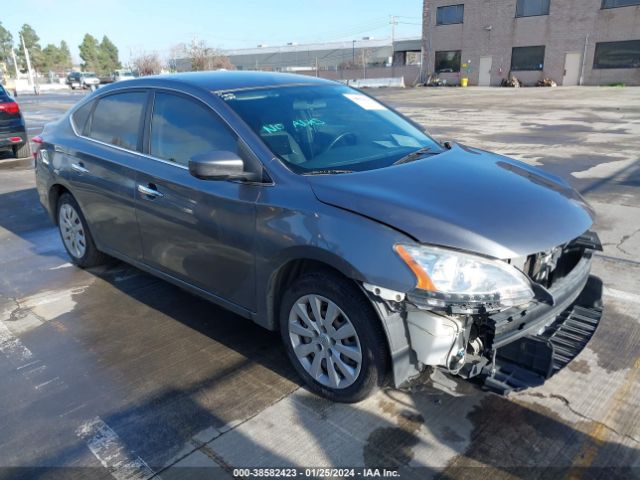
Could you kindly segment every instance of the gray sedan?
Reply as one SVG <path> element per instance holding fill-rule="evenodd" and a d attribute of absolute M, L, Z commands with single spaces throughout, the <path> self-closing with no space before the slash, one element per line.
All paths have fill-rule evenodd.
<path fill-rule="evenodd" d="M 223 306 L 271 330 L 279 330 L 286 352 L 308 388 L 335 401 L 357 402 L 388 381 L 399 387 L 426 371 L 440 370 L 501 393 L 538 385 L 572 360 L 590 339 L 601 317 L 601 282 L 590 274 L 591 254 L 602 247 L 592 230 L 593 212 L 578 193 L 563 180 L 509 158 L 450 142 L 440 143 L 407 118 L 364 93 L 333 82 L 304 76 L 251 72 L 217 72 L 141 78 L 107 86 L 80 101 L 66 116 L 43 130 L 35 167 L 40 201 L 57 225 L 71 260 L 82 269 L 98 265 L 111 255 Z"/>

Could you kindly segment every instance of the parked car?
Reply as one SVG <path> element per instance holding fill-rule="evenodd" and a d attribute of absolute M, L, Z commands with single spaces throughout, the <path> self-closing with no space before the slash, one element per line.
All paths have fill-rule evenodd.
<path fill-rule="evenodd" d="M 540 383 L 575 357 L 595 331 L 601 315 L 601 284 L 590 272 L 592 253 L 602 247 L 592 228 L 594 212 L 567 182 L 516 160 L 460 144 L 436 141 L 410 120 L 370 96 L 337 83 L 311 77 L 257 72 L 207 72 L 143 78 L 107 86 L 84 99 L 59 121 L 45 128 L 35 165 L 40 201 L 58 227 L 70 259 L 81 268 L 94 267 L 111 255 L 225 307 L 271 330 L 278 330 L 292 364 L 311 390 L 339 402 L 359 401 L 390 378 L 397 387 L 430 368 L 478 382 L 501 393 Z"/>
<path fill-rule="evenodd" d="M 136 78 L 133 72 L 129 70 L 123 69 L 118 69 L 113 72 L 111 76 L 112 80 L 112 81 L 116 82 L 120 81 L 129 80 Z"/>
<path fill-rule="evenodd" d="M 94 72 L 71 72 L 67 77 L 67 84 L 71 87 L 72 91 L 78 88 L 95 90 L 100 84 L 100 81 Z"/>
<path fill-rule="evenodd" d="M 31 157 L 30 145 L 28 139 L 24 119 L 18 104 L 0 84 L 0 149 L 7 150 L 11 150 L 14 157 L 19 158 Z"/>

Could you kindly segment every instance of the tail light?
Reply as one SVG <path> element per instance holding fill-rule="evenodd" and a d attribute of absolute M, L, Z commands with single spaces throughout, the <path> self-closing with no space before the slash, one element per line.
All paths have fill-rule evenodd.
<path fill-rule="evenodd" d="M 18 104 L 15 102 L 3 102 L 5 103 L 0 103 L 0 112 L 3 112 L 9 114 L 16 114 L 20 113 L 20 109 Z"/>
<path fill-rule="evenodd" d="M 36 143 L 37 148 L 34 149 L 33 153 L 34 159 L 36 159 L 39 149 L 40 146 L 43 142 L 43 140 L 41 136 L 36 136 L 31 139 L 31 140 L 35 145 Z"/>

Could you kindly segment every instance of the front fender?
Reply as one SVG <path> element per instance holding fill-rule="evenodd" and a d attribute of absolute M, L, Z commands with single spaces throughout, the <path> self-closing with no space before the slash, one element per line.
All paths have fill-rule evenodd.
<path fill-rule="evenodd" d="M 308 259 L 317 261 L 337 270 L 347 277 L 360 282 L 365 282 L 401 292 L 407 292 L 415 286 L 415 276 L 393 251 L 394 243 L 411 241 L 406 235 L 390 227 L 353 213 L 321 203 L 310 195 L 302 199 L 298 196 L 299 201 L 309 200 L 309 208 L 296 209 L 272 205 L 258 204 L 256 218 L 256 291 L 258 302 L 256 321 L 267 328 L 276 329 L 277 320 L 273 318 L 273 307 L 267 300 L 278 272 L 291 261 Z"/>

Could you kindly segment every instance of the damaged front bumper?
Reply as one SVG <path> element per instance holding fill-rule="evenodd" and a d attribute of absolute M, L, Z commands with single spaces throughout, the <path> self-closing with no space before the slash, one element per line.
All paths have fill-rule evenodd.
<path fill-rule="evenodd" d="M 596 236 L 592 234 L 593 245 L 580 245 L 580 257 L 571 270 L 544 289 L 544 300 L 494 313 L 458 314 L 433 310 L 427 307 L 418 291 L 400 296 L 396 293 L 365 284 L 365 288 L 382 318 L 390 344 L 395 384 L 398 388 L 430 366 L 469 380 L 487 389 L 503 394 L 539 385 L 569 363 L 587 344 L 595 332 L 602 316 L 602 281 L 590 274 L 592 252 L 601 248 Z"/>

